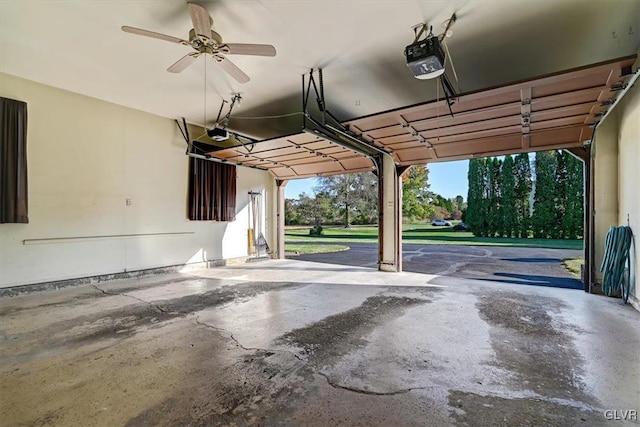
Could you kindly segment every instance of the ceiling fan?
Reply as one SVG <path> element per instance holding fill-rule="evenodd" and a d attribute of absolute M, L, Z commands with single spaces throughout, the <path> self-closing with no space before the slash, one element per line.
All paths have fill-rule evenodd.
<path fill-rule="evenodd" d="M 187 3 L 193 26 L 189 33 L 189 41 L 164 34 L 128 26 L 121 27 L 124 32 L 145 36 L 192 47 L 195 51 L 187 54 L 168 68 L 168 72 L 177 73 L 181 72 L 194 62 L 199 57 L 204 54 L 210 55 L 221 68 L 240 83 L 245 83 L 250 80 L 249 76 L 228 59 L 225 55 L 234 55 L 276 56 L 276 51 L 273 45 L 255 44 L 223 43 L 221 35 L 212 29 L 213 21 L 206 8 L 194 3 Z"/>

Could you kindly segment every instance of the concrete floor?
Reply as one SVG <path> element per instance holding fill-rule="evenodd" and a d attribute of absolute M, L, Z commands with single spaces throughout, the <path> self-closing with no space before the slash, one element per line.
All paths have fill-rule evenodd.
<path fill-rule="evenodd" d="M 614 299 L 586 294 L 578 290 L 519 285 L 413 273 L 382 273 L 370 269 L 288 260 L 282 260 L 116 281 L 46 293 L 0 299 L 0 425 L 401 425 L 606 425 L 605 410 L 640 410 L 640 313 Z M 638 425 L 634 422 L 611 421 L 612 425 Z"/>

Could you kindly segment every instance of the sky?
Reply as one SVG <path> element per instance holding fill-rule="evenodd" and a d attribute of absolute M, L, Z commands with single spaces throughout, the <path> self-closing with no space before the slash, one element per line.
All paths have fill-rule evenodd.
<path fill-rule="evenodd" d="M 468 159 L 461 161 L 457 161 L 438 163 L 432 163 L 428 165 L 430 190 L 441 195 L 446 198 L 452 198 L 461 195 L 466 199 L 468 190 L 467 171 L 468 173 Z M 316 185 L 317 178 L 306 178 L 308 179 L 290 180 L 285 188 L 285 198 L 293 199 L 297 199 L 300 193 L 304 192 L 308 195 L 315 195 L 313 189 Z"/>

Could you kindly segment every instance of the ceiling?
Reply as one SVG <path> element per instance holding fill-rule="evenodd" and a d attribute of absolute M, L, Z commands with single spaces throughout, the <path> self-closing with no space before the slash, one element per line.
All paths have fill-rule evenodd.
<path fill-rule="evenodd" d="M 167 73 L 166 68 L 190 50 L 186 47 L 121 32 L 120 26 L 129 25 L 184 38 L 192 26 L 185 1 L 58 1 L 0 0 L 0 71 L 170 118 L 186 117 L 190 123 L 212 125 L 222 99 L 229 100 L 233 92 L 241 92 L 244 101 L 235 109 L 229 126 L 240 132 L 263 139 L 300 131 L 301 75 L 311 68 L 323 67 L 326 99 L 330 109 L 341 121 L 436 99 L 435 82 L 414 79 L 404 63 L 403 48 L 413 40 L 412 26 L 424 21 L 433 25 L 436 32 L 454 11 L 459 17 L 447 42 L 464 93 L 633 54 L 640 46 L 640 2 L 636 0 L 554 0 L 520 1 L 460 0 L 447 1 L 311 0 L 201 1 L 214 18 L 214 27 L 227 42 L 273 44 L 278 52 L 275 58 L 233 56 L 233 61 L 251 77 L 249 84 L 238 84 L 202 57 L 182 74 Z M 285 118 L 249 119 L 245 117 L 273 116 L 293 114 Z"/>

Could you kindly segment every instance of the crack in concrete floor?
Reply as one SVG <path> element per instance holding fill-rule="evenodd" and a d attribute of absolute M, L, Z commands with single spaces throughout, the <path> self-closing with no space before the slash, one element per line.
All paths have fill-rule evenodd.
<path fill-rule="evenodd" d="M 193 313 L 194 321 L 195 324 L 216 330 L 225 334 L 238 346 L 246 351 L 258 351 L 278 353 L 286 353 L 305 363 L 305 367 L 311 369 L 314 373 L 323 377 L 331 387 L 365 395 L 390 396 L 407 393 L 416 390 L 423 390 L 428 387 L 413 387 L 386 392 L 378 392 L 341 385 L 332 380 L 328 375 L 316 369 L 312 366 L 306 363 L 304 359 L 294 352 L 289 350 L 267 348 L 249 347 L 245 346 L 234 336 L 232 332 L 226 329 L 218 327 L 202 321 L 199 317 L 197 313 Z M 106 295 L 127 297 L 143 303 L 148 304 L 162 313 L 168 312 L 163 309 L 156 303 L 124 293 L 120 293 L 110 292 L 103 289 L 94 284 L 92 287 Z"/>

